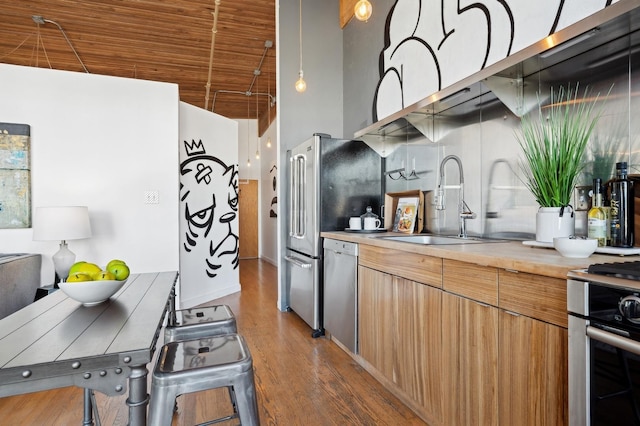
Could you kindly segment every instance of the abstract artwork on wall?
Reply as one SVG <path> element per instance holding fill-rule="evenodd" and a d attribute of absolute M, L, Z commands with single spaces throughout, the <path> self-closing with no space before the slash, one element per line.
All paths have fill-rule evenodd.
<path fill-rule="evenodd" d="M 480 0 L 469 2 L 454 0 L 423 2 L 412 0 L 397 0 L 387 16 L 384 37 L 385 45 L 380 54 L 380 78 L 374 95 L 373 118 L 375 122 L 407 107 L 483 69 L 585 17 L 608 6 L 616 0 L 541 0 L 537 2 Z"/>
<path fill-rule="evenodd" d="M 181 218 L 186 224 L 183 247 L 184 254 L 201 258 L 206 275 L 212 279 L 228 268 L 237 269 L 239 265 L 238 210 L 238 173 L 236 164 L 227 165 L 221 158 L 207 154 L 206 147 L 216 146 L 214 142 L 205 143 L 200 139 L 190 143 L 185 140 L 180 169 Z"/>
<path fill-rule="evenodd" d="M 25 124 L 0 123 L 0 228 L 31 228 L 31 219 L 30 172 L 30 126 Z"/>
<path fill-rule="evenodd" d="M 270 174 L 272 174 L 272 182 L 273 196 L 271 201 L 270 210 L 270 218 L 277 218 L 277 178 L 276 180 L 277 174 L 277 167 L 274 163 L 270 170 Z"/>

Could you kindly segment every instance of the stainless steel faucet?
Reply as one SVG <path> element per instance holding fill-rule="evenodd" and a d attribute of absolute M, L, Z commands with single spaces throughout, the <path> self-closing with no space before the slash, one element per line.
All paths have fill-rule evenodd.
<path fill-rule="evenodd" d="M 445 201 L 444 190 L 442 183 L 444 176 L 444 166 L 449 160 L 453 160 L 457 163 L 459 170 L 459 198 L 458 205 L 459 227 L 459 232 L 458 236 L 462 238 L 467 238 L 466 223 L 466 219 L 474 219 L 476 215 L 468 206 L 464 200 L 464 182 L 463 167 L 460 158 L 455 155 L 449 155 L 444 157 L 440 165 L 440 179 L 437 190 L 436 197 L 436 210 L 445 210 Z"/>

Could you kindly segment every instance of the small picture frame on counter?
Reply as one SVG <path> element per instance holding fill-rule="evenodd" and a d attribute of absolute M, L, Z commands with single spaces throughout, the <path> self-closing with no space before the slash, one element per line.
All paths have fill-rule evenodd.
<path fill-rule="evenodd" d="M 389 193 L 385 193 L 384 216 L 384 228 L 394 232 L 409 233 L 419 233 L 423 231 L 424 227 L 424 195 L 422 191 L 418 190 L 410 190 L 408 191 Z M 409 206 L 412 206 L 413 219 L 407 223 L 407 212 L 403 211 Z"/>

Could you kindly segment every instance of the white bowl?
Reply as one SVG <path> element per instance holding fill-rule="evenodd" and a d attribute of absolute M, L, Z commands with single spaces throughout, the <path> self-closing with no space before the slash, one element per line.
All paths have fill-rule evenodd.
<path fill-rule="evenodd" d="M 554 248 L 565 257 L 572 258 L 586 258 L 595 252 L 598 246 L 598 240 L 593 238 L 555 237 L 553 241 Z"/>
<path fill-rule="evenodd" d="M 60 289 L 71 298 L 81 303 L 86 306 L 96 305 L 108 299 L 112 296 L 125 284 L 127 280 L 118 281 L 116 280 L 102 280 L 100 281 L 66 282 L 60 282 L 59 285 Z"/>

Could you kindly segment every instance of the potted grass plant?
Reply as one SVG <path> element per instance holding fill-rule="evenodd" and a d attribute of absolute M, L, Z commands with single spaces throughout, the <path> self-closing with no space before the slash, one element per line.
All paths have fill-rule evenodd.
<path fill-rule="evenodd" d="M 521 119 L 521 132 L 515 135 L 525 157 L 520 163 L 525 186 L 529 189 L 540 206 L 536 220 L 536 241 L 552 242 L 554 237 L 571 236 L 575 230 L 575 218 L 570 202 L 576 181 L 583 167 L 586 147 L 595 126 L 601 115 L 601 111 L 596 106 L 599 96 L 591 96 L 588 87 L 580 96 L 578 83 L 574 88 L 560 86 L 556 92 L 551 87 L 550 102 L 544 107 L 539 100 L 537 114 L 528 114 Z"/>

